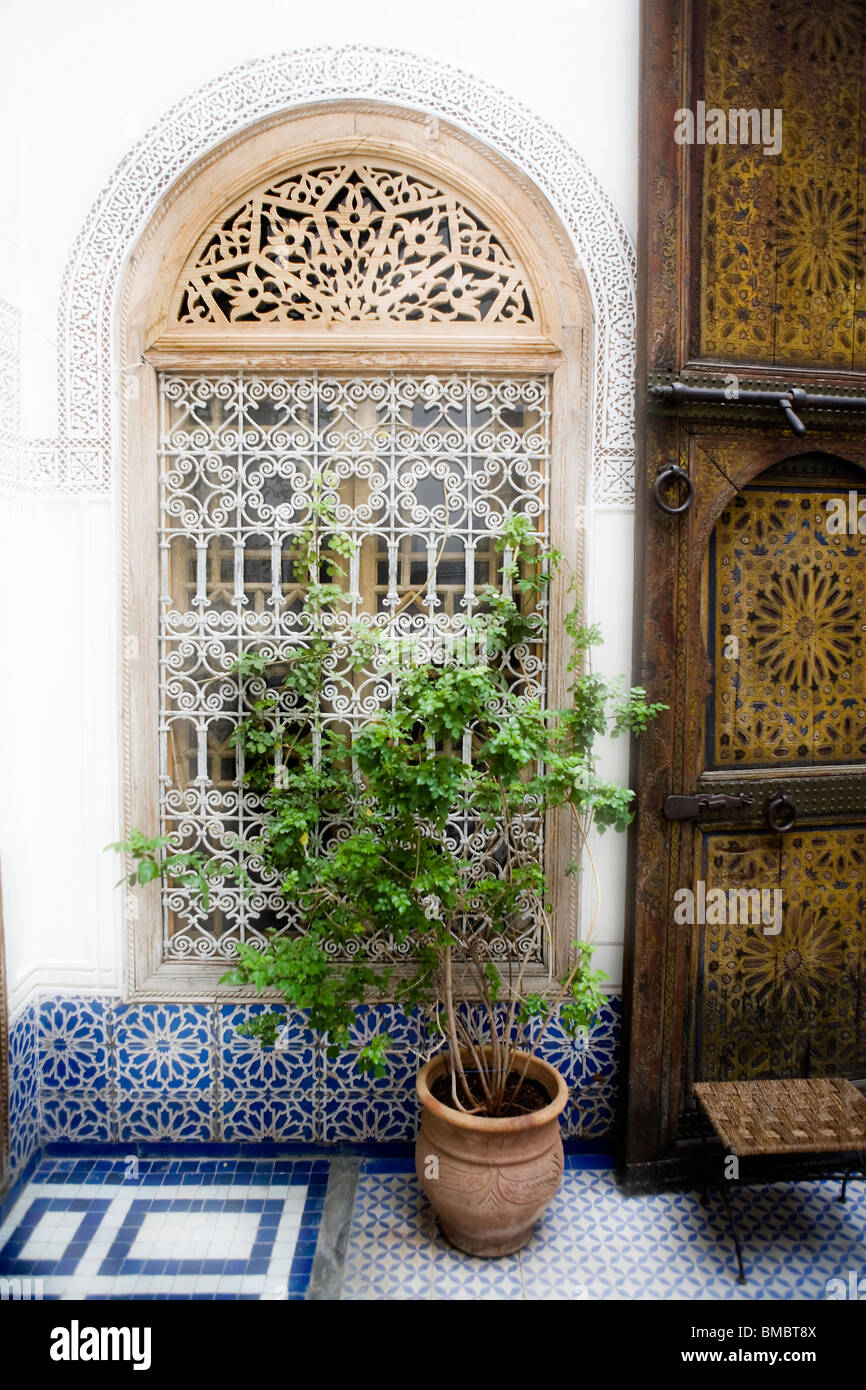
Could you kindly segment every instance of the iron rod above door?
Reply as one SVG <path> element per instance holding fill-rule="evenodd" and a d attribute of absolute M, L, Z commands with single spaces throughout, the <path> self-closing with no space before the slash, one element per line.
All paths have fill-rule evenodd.
<path fill-rule="evenodd" d="M 698 403 L 719 403 L 725 405 L 776 405 L 781 409 L 794 433 L 802 437 L 806 432 L 806 426 L 794 410 L 813 409 L 833 409 L 866 410 L 866 397 L 807 392 L 798 386 L 779 390 L 737 389 L 701 386 L 675 381 L 651 386 L 650 392 L 659 399 L 676 404 L 693 402 Z"/>

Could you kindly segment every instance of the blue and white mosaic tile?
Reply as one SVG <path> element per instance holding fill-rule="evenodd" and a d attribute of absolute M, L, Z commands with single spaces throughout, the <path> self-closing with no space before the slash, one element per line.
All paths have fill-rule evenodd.
<path fill-rule="evenodd" d="M 327 1162 L 140 1161 L 48 1160 L 41 1162 L 0 1230 L 0 1277 L 28 1281 L 34 1296 L 58 1299 L 242 1299 L 279 1300 L 303 1298 L 309 1284 L 327 1182 Z"/>
<path fill-rule="evenodd" d="M 124 1094 L 120 1097 L 115 1117 L 115 1132 L 119 1142 L 205 1142 L 211 1138 L 213 1127 L 213 1113 L 210 1092 L 197 1091 L 187 1094 L 176 1092 L 165 1094 Z"/>
<path fill-rule="evenodd" d="M 118 1087 L 125 1092 L 191 1092 L 209 1089 L 212 1082 L 212 1065 L 213 1053 L 210 1011 L 206 1005 L 176 1004 L 120 1004 L 113 1007 L 114 1054 Z"/>
<path fill-rule="evenodd" d="M 66 1141 L 75 1142 L 108 1142 L 111 1138 L 109 1095 L 106 1086 L 96 1086 L 82 1093 L 45 1089 L 42 1096 L 42 1142 Z"/>
<path fill-rule="evenodd" d="M 414 1140 L 417 1129 L 418 1103 L 415 1088 L 415 1077 L 424 1057 L 421 1019 L 416 1013 L 407 1015 L 391 1003 L 376 1008 L 366 1007 L 358 1010 L 351 1036 L 355 1047 L 363 1046 L 377 1033 L 387 1033 L 393 1042 L 388 1054 L 388 1071 L 384 1078 L 358 1072 L 353 1053 L 345 1052 L 332 1059 L 324 1057 L 322 1096 L 323 1139 L 327 1142 L 404 1142 Z"/>
<path fill-rule="evenodd" d="M 220 1072 L 223 1089 L 227 1092 L 242 1093 L 260 1093 L 267 1090 L 282 1094 L 298 1090 L 312 1090 L 319 1073 L 319 1054 L 314 1033 L 304 1027 L 304 1019 L 296 1014 L 288 1018 L 285 1008 L 271 1009 L 264 1005 L 250 1006 L 223 1006 L 220 1012 Z M 262 1047 L 257 1039 L 244 1036 L 238 1029 L 255 1018 L 268 1013 L 278 1013 L 285 1021 L 281 1027 L 278 1048 Z"/>
<path fill-rule="evenodd" d="M 357 1010 L 355 1041 L 365 1043 L 375 1032 L 388 1032 L 393 1042 L 389 1075 L 380 1079 L 358 1073 L 352 1055 L 327 1056 L 327 1043 L 308 1030 L 303 1015 L 278 1009 L 285 1019 L 276 1048 L 267 1048 L 238 1031 L 245 1021 L 266 1011 L 267 1005 L 160 1003 L 126 1003 L 103 996 L 48 996 L 20 1011 L 11 1029 L 12 1173 L 19 1172 L 42 1143 L 55 1142 L 404 1142 L 414 1139 L 419 1118 L 414 1075 L 432 1049 L 421 1018 L 389 1004 Z M 552 1024 L 542 1050 L 575 1087 L 562 1122 L 565 1136 L 600 1138 L 610 1134 L 615 1123 L 620 1015 L 619 1001 L 611 998 L 590 1038 L 574 1045 Z"/>
<path fill-rule="evenodd" d="M 609 1136 L 615 1128 L 617 1111 L 621 1026 L 621 1000 L 610 997 L 602 1011 L 600 1017 L 587 1037 L 575 1041 L 565 1034 L 555 1019 L 544 1032 L 541 1049 L 542 1056 L 562 1073 L 570 1090 L 570 1098 L 563 1117 L 563 1131 L 566 1136 L 587 1139 L 599 1139 Z"/>
<path fill-rule="evenodd" d="M 46 1089 L 85 1092 L 91 1087 L 104 1087 L 108 1068 L 108 1041 L 105 1016 L 105 1000 L 98 998 L 69 997 L 44 1000 L 39 1010 L 39 1044 L 42 1085 Z"/>
<path fill-rule="evenodd" d="M 434 1215 L 421 1194 L 409 1161 L 363 1160 L 343 1272 L 342 1298 L 350 1300 L 395 1299 L 692 1300 L 827 1299 L 829 1282 L 852 1270 L 866 1273 L 866 1183 L 853 1183 L 845 1206 L 837 1203 L 838 1182 L 816 1182 L 743 1187 L 731 1194 L 744 1247 L 748 1283 L 736 1284 L 736 1259 L 721 1200 L 704 1207 L 697 1192 L 673 1192 L 626 1198 L 618 1189 L 610 1169 L 573 1166 L 578 1160 L 568 1159 L 563 1184 L 528 1245 L 515 1255 L 491 1261 L 466 1256 L 450 1247 L 438 1231 Z"/>
<path fill-rule="evenodd" d="M 302 1089 L 281 1094 L 269 1092 L 235 1097 L 228 1095 L 224 1098 L 221 1121 L 222 1137 L 225 1141 L 250 1143 L 267 1142 L 291 1142 L 314 1143 L 318 1136 L 317 1111 L 312 1097 Z"/>
<path fill-rule="evenodd" d="M 9 1082 L 10 1170 L 13 1177 L 25 1167 L 31 1156 L 41 1146 L 40 1081 L 37 1013 L 32 1000 L 17 1015 L 11 1024 L 9 1032 Z"/>

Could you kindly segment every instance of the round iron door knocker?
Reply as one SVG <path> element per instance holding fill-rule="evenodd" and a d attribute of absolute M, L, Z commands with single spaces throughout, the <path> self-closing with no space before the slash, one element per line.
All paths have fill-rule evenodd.
<path fill-rule="evenodd" d="M 688 474 L 677 465 L 670 465 L 659 472 L 653 485 L 653 491 L 656 503 L 662 511 L 670 515 L 676 515 L 686 512 L 691 505 L 694 497 L 694 485 Z M 685 484 L 685 496 L 679 505 L 674 505 L 664 497 L 664 492 L 673 485 Z"/>
<path fill-rule="evenodd" d="M 786 832 L 793 828 L 797 817 L 796 807 L 793 800 L 788 794 L 780 792 L 773 795 L 768 802 L 766 814 L 769 827 L 778 832 Z"/>

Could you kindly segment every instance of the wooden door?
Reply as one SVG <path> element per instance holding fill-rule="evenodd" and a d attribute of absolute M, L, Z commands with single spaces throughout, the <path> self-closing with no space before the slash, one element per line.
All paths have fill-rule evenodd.
<path fill-rule="evenodd" d="M 690 731 L 688 754 L 697 791 L 750 798 L 741 810 L 713 812 L 696 819 L 691 868 L 681 860 L 682 880 L 696 885 L 694 904 L 684 894 L 677 917 L 695 917 L 688 984 L 690 1049 L 683 1068 L 686 1095 L 692 1081 L 819 1075 L 866 1076 L 866 789 L 866 536 L 847 525 L 856 519 L 851 500 L 866 495 L 861 471 L 823 452 L 781 459 L 756 474 L 726 502 L 713 527 L 701 564 L 700 662 L 693 667 L 694 705 L 704 709 Z M 766 449 L 712 442 L 716 464 L 727 449 L 765 465 Z"/>
<path fill-rule="evenodd" d="M 639 745 L 632 774 L 638 789 L 626 962 L 626 1075 L 621 1171 L 629 1187 L 653 1186 L 692 1171 L 696 1154 L 694 1080 L 827 1075 L 866 1076 L 866 542 L 856 508 L 866 497 L 866 413 L 810 412 L 805 440 L 796 438 L 778 407 L 743 405 L 739 390 L 791 388 L 866 396 L 860 311 L 865 216 L 856 176 L 865 142 L 866 11 L 846 1 L 831 11 L 796 0 L 784 7 L 754 7 L 741 0 L 648 0 L 644 7 L 638 414 L 639 428 L 635 679 L 671 707 Z M 675 144 L 675 112 L 705 105 L 780 108 L 792 133 L 779 158 L 750 147 Z M 689 476 L 692 506 L 676 516 L 659 510 L 652 490 L 659 472 L 675 463 Z M 654 398 L 653 387 L 672 380 L 730 390 L 725 401 L 671 406 Z M 664 813 L 668 796 L 728 796 L 726 807 L 671 821 Z"/>

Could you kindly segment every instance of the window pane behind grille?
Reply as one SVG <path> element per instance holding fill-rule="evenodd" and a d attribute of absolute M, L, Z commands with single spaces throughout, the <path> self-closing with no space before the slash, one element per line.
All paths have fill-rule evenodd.
<path fill-rule="evenodd" d="M 346 613 L 394 634 L 411 634 L 427 643 L 459 634 L 483 584 L 499 582 L 501 560 L 491 540 L 509 511 L 529 514 L 542 543 L 548 543 L 549 395 L 547 377 L 495 378 L 472 374 L 444 377 L 383 375 L 349 379 L 309 376 L 289 379 L 236 373 L 206 378 L 169 373 L 161 376 L 160 535 L 162 566 L 160 633 L 161 830 L 178 832 L 184 847 L 231 855 L 227 836 L 253 837 L 260 830 L 261 804 L 240 782 L 230 732 L 247 711 L 229 669 L 240 653 L 254 649 L 277 661 L 303 639 L 306 618 L 294 562 L 298 534 L 309 520 L 310 478 L 315 471 L 332 473 L 341 526 L 358 542 L 358 555 L 339 582 L 348 590 Z M 236 940 L 258 940 L 265 926 L 295 927 L 280 897 L 277 877 L 261 874 L 254 894 L 246 899 L 234 885 L 217 887 L 209 916 L 200 915 L 182 890 L 166 891 L 164 901 L 165 958 L 228 957 Z M 375 671 L 355 673 L 336 664 L 331 693 L 334 723 L 344 728 L 367 718 L 383 697 L 384 683 Z M 529 645 L 508 678 L 520 690 L 545 700 L 545 641 Z M 478 862 L 492 868 L 500 851 L 494 843 L 480 846 Z"/>

